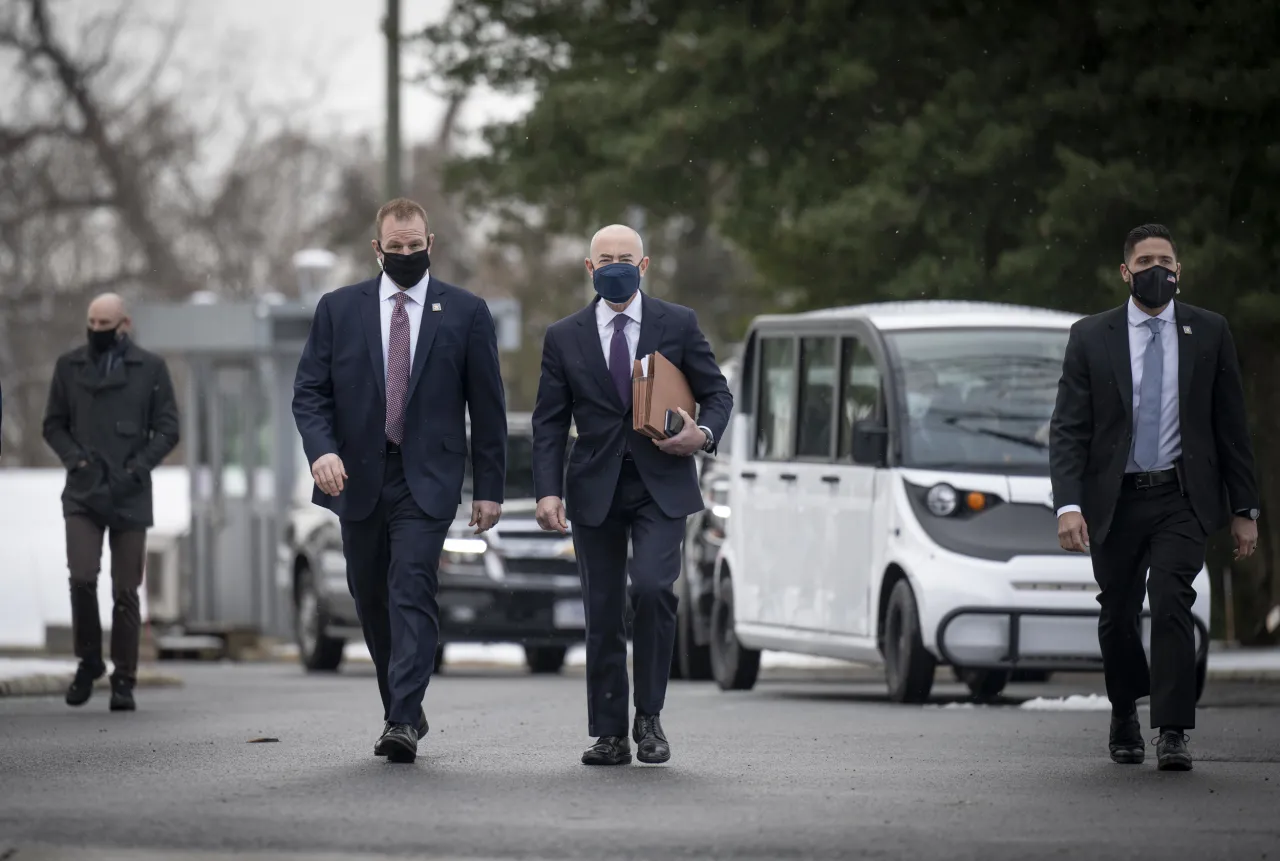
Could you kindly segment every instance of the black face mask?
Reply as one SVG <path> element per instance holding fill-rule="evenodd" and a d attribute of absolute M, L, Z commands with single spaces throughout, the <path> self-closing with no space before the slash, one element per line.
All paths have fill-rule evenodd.
<path fill-rule="evenodd" d="M 1177 276 L 1173 271 L 1162 266 L 1157 265 L 1138 272 L 1130 272 L 1130 286 L 1132 296 L 1145 307 L 1153 310 L 1161 308 L 1171 301 L 1177 291 Z"/>
<path fill-rule="evenodd" d="M 393 282 L 405 289 L 411 288 L 420 282 L 430 267 L 429 251 L 425 249 L 409 254 L 400 254 L 385 252 L 379 242 L 379 250 L 383 253 L 382 262 L 383 269 Z"/>
<path fill-rule="evenodd" d="M 119 327 L 107 330 L 99 330 L 87 329 L 87 340 L 92 351 L 99 354 L 105 353 L 111 350 L 118 342 Z"/>

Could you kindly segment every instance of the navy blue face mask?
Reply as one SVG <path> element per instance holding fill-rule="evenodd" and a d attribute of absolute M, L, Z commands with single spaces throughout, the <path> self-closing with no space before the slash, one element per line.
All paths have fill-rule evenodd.
<path fill-rule="evenodd" d="M 626 302 L 638 291 L 641 278 L 639 269 L 636 265 L 624 262 L 618 262 L 595 268 L 593 272 L 593 285 L 599 296 L 608 302 L 619 304 Z"/>

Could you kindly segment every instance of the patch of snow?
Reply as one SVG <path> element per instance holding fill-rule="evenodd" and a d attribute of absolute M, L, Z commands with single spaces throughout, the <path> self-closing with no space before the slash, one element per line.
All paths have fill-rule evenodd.
<path fill-rule="evenodd" d="M 0 647 L 43 648 L 48 625 L 70 626 L 71 620 L 65 547 L 65 529 L 60 499 L 65 482 L 65 471 L 58 469 L 0 469 L 0 547 L 4 547 L 4 563 L 0 568 Z M 179 534 L 187 530 L 190 520 L 188 470 L 177 466 L 157 468 L 152 474 L 155 521 L 151 534 Z M 101 619 L 105 628 L 109 627 L 112 612 L 109 543 L 104 540 L 98 594 Z M 143 619 L 147 617 L 146 588 L 140 590 Z"/>
<path fill-rule="evenodd" d="M 1111 705 L 1107 697 L 1094 694 L 1088 695 L 1071 695 L 1064 698 L 1050 698 L 1040 697 L 1029 700 L 1021 704 L 1020 708 L 1033 711 L 1110 711 Z"/>
<path fill-rule="evenodd" d="M 71 659 L 18 658 L 0 658 L 0 681 L 8 681 L 35 675 L 73 675 L 79 662 Z M 110 672 L 110 662 L 108 662 L 108 672 Z"/>

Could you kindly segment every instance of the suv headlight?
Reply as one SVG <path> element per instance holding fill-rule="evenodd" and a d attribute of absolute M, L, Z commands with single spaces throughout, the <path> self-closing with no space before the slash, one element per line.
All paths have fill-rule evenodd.
<path fill-rule="evenodd" d="M 488 542 L 480 538 L 458 537 L 450 537 L 445 540 L 443 547 L 443 561 L 456 566 L 479 566 L 483 564 L 484 555 L 488 549 Z"/>

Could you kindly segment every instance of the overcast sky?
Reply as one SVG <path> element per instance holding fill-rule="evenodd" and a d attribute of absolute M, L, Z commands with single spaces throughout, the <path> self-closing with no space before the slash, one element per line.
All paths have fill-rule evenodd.
<path fill-rule="evenodd" d="M 370 131 L 381 137 L 385 114 L 385 41 L 381 29 L 386 0 L 136 0 L 135 8 L 160 19 L 185 16 L 178 57 L 210 79 L 202 86 L 245 86 L 263 103 L 303 105 L 310 120 L 334 131 Z M 421 86 L 406 85 L 401 90 L 402 137 L 406 143 L 434 136 L 444 105 Z M 491 94 L 475 96 L 463 115 L 466 125 L 473 126 L 484 120 L 518 115 L 527 101 Z M 444 16 L 453 0 L 401 0 L 401 32 L 412 32 Z M 417 65 L 413 51 L 406 50 L 402 59 L 402 74 L 412 74 Z"/>

